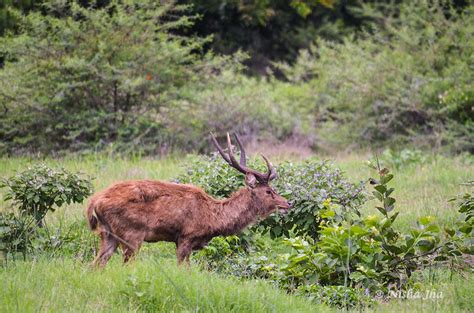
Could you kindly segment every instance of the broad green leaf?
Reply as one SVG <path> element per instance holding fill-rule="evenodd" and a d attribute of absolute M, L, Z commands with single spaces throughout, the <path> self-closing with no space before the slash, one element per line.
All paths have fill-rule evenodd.
<path fill-rule="evenodd" d="M 372 193 L 379 201 L 383 201 L 383 195 L 378 191 L 373 191 Z"/>

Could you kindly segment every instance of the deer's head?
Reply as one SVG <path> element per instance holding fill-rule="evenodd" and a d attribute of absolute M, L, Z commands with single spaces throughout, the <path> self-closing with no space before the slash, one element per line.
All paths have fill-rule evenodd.
<path fill-rule="evenodd" d="M 277 178 L 277 174 L 275 169 L 268 159 L 263 154 L 262 157 L 266 164 L 268 169 L 267 173 L 261 173 L 246 166 L 246 153 L 237 134 L 234 135 L 240 150 L 240 162 L 237 161 L 233 154 L 231 141 L 229 133 L 227 133 L 227 137 L 228 153 L 226 154 L 217 141 L 215 137 L 211 134 L 213 142 L 223 159 L 232 167 L 245 175 L 245 184 L 249 190 L 251 199 L 254 205 L 260 209 L 260 217 L 264 218 L 276 211 L 285 215 L 291 207 L 290 203 L 283 197 L 276 192 L 269 184 L 273 179 Z"/>

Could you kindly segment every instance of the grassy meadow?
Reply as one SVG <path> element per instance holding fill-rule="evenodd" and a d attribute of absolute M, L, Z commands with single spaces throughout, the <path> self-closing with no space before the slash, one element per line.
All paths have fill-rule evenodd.
<path fill-rule="evenodd" d="M 108 311 L 219 312 L 317 312 L 336 311 L 335 309 L 315 304 L 304 298 L 290 295 L 267 282 L 260 280 L 243 280 L 198 269 L 196 263 L 191 269 L 177 268 L 173 243 L 145 244 L 136 261 L 129 265 L 123 266 L 119 255 L 115 255 L 104 271 L 97 271 L 90 268 L 89 263 L 91 256 L 79 258 L 62 254 L 28 256 L 26 260 L 9 261 L 6 266 L 0 268 L 0 277 L 3 287 L 0 297 L 0 312 L 75 312 Z M 451 158 L 437 157 L 423 164 L 410 165 L 395 172 L 394 187 L 400 213 L 398 228 L 408 227 L 421 215 L 432 215 L 443 224 L 451 225 L 457 213 L 447 200 L 465 189 L 461 184 L 473 177 L 474 165 L 468 158 Z M 34 163 L 43 162 L 47 164 L 85 173 L 94 178 L 93 183 L 96 191 L 104 188 L 115 181 L 133 179 L 156 179 L 171 180 L 183 171 L 186 158 L 173 157 L 157 159 L 130 158 L 126 159 L 91 156 L 93 157 L 56 159 L 4 158 L 0 160 L 0 176 L 6 178 Z M 398 311 L 455 312 L 471 310 L 474 306 L 471 295 L 474 285 L 474 276 L 470 273 L 457 274 L 443 269 L 421 272 L 423 284 L 419 289 L 442 291 L 442 298 L 425 300 L 413 299 L 384 302 L 368 310 L 387 312 Z M 365 164 L 367 160 L 367 155 L 346 155 L 334 157 L 334 164 L 342 169 L 350 181 L 366 180 L 373 173 Z M 85 203 L 64 207 L 49 215 L 46 221 L 51 228 L 77 223 L 82 230 L 87 232 L 84 214 Z M 369 201 L 364 209 L 367 214 L 374 213 L 373 202 Z M 8 204 L 2 201 L 0 207 L 3 211 L 8 208 Z"/>
<path fill-rule="evenodd" d="M 474 1 L 445 0 L 357 1 L 319 0 L 265 1 L 47 0 L 1 0 L 0 13 L 0 312 L 336 312 L 340 311 L 395 312 L 474 312 L 474 113 Z M 245 195 L 252 205 L 236 205 L 221 229 L 230 228 L 247 214 L 262 216 L 264 210 L 273 210 L 275 203 L 292 203 L 292 210 L 285 218 L 276 213 L 238 236 L 216 237 L 205 248 L 191 256 L 191 268 L 177 267 L 175 243 L 144 244 L 134 261 L 124 266 L 117 252 L 103 271 L 90 266 L 99 248 L 99 237 L 90 231 L 84 214 L 91 188 L 97 193 L 118 181 L 148 179 L 195 183 L 215 197 L 225 197 L 244 184 L 243 176 L 219 158 L 194 156 L 211 150 L 210 131 L 224 144 L 227 132 L 238 134 L 253 156 L 248 165 L 264 169 L 260 151 L 278 165 L 280 177 L 272 186 L 284 199 L 275 196 L 267 185 L 271 172 L 267 177 L 245 173 L 250 190 Z M 391 291 L 415 291 L 419 294 L 392 295 Z M 383 165 L 375 167 L 374 149 Z M 144 193 L 143 201 L 155 199 Z"/>

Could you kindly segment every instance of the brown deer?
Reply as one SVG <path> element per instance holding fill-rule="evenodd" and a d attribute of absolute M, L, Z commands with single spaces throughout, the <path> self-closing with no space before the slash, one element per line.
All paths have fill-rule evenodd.
<path fill-rule="evenodd" d="M 86 213 L 91 230 L 98 232 L 100 236 L 100 249 L 93 265 L 104 267 L 119 245 L 122 249 L 124 263 L 137 253 L 143 242 L 169 241 L 176 243 L 178 264 L 184 261 L 189 265 L 189 257 L 192 251 L 202 248 L 215 236 L 236 234 L 258 218 L 264 219 L 270 214 L 276 211 L 286 214 L 290 207 L 288 201 L 277 193 L 268 183 L 277 177 L 276 171 L 266 157 L 262 155 L 268 169 L 268 173 L 261 173 L 246 166 L 246 154 L 239 137 L 234 135 L 241 152 L 239 163 L 234 156 L 229 134 L 227 133 L 228 155 L 223 150 L 211 133 L 213 142 L 221 155 L 229 165 L 245 175 L 246 186 L 233 194 L 227 199 L 220 200 L 212 198 L 201 189 L 192 185 L 179 184 L 159 181 L 145 180 L 119 182 L 96 194 L 91 199 Z"/>

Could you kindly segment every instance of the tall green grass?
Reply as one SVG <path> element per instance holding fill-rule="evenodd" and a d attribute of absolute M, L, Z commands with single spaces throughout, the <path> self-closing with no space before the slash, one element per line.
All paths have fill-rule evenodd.
<path fill-rule="evenodd" d="M 221 277 L 213 273 L 199 270 L 194 266 L 190 270 L 176 267 L 175 249 L 173 244 L 145 244 L 136 262 L 124 267 L 116 254 L 103 272 L 90 269 L 88 264 L 90 257 L 82 258 L 59 253 L 30 256 L 28 260 L 9 262 L 6 267 L 0 267 L 0 312 L 83 312 L 97 311 L 116 312 L 133 311 L 192 312 L 309 312 L 326 311 L 330 309 L 287 294 L 262 281 L 243 281 L 230 277 Z M 467 189 L 461 183 L 473 179 L 474 165 L 472 159 L 435 157 L 426 163 L 409 165 L 395 172 L 393 183 L 397 200 L 397 210 L 401 212 L 396 224 L 401 228 L 407 228 L 414 224 L 417 217 L 424 215 L 434 215 L 441 224 L 452 224 L 458 214 L 447 199 Z M 140 158 L 123 159 L 99 155 L 58 159 L 0 158 L 0 177 L 5 178 L 35 163 L 43 162 L 52 166 L 60 166 L 73 171 L 80 171 L 93 177 L 94 188 L 98 191 L 119 180 L 138 179 L 157 179 L 170 180 L 184 170 L 185 158 L 144 159 Z M 474 288 L 474 276 L 466 273 L 464 278 L 445 269 L 421 278 L 420 290 L 443 290 L 444 299 L 422 301 L 414 299 L 389 301 L 370 310 L 378 312 L 456 312 L 473 310 L 472 295 Z M 367 155 L 347 155 L 335 158 L 334 163 L 343 170 L 350 181 L 365 180 L 374 174 L 366 165 Z M 86 227 L 84 220 L 85 204 L 65 206 L 50 215 L 47 222 L 50 227 L 66 227 L 74 223 L 78 227 Z M 366 214 L 375 214 L 374 203 L 369 201 L 364 208 Z M 0 210 L 8 209 L 8 204 L 0 201 Z"/>
<path fill-rule="evenodd" d="M 453 204 L 448 200 L 466 191 L 470 188 L 461 184 L 474 179 L 474 157 L 455 157 L 449 158 L 435 155 L 429 157 L 427 162 L 420 164 L 411 164 L 398 169 L 390 169 L 394 175 L 394 179 L 390 183 L 395 189 L 393 196 L 397 199 L 396 208 L 400 213 L 397 222 L 398 227 L 406 228 L 414 224 L 419 217 L 429 215 L 434 216 L 441 225 L 452 225 L 456 220 L 459 214 Z M 335 159 L 334 163 L 345 172 L 349 181 L 366 181 L 370 177 L 376 177 L 375 171 L 366 165 L 370 155 L 346 155 Z M 375 207 L 378 201 L 370 201 L 363 207 L 366 214 L 379 214 Z"/>
<path fill-rule="evenodd" d="M 202 272 L 195 269 L 177 268 L 174 260 L 154 258 L 150 256 L 141 258 L 127 266 L 123 266 L 118 259 L 112 260 L 104 271 L 93 270 L 86 264 L 80 263 L 68 258 L 40 259 L 29 262 L 17 262 L 6 268 L 0 269 L 0 280 L 3 288 L 0 294 L 0 312 L 96 312 L 100 311 L 113 312 L 145 311 L 152 312 L 321 312 L 329 310 L 322 306 L 317 306 L 302 298 L 293 297 L 262 281 L 240 281 L 230 278 L 223 278 L 209 272 Z"/>

